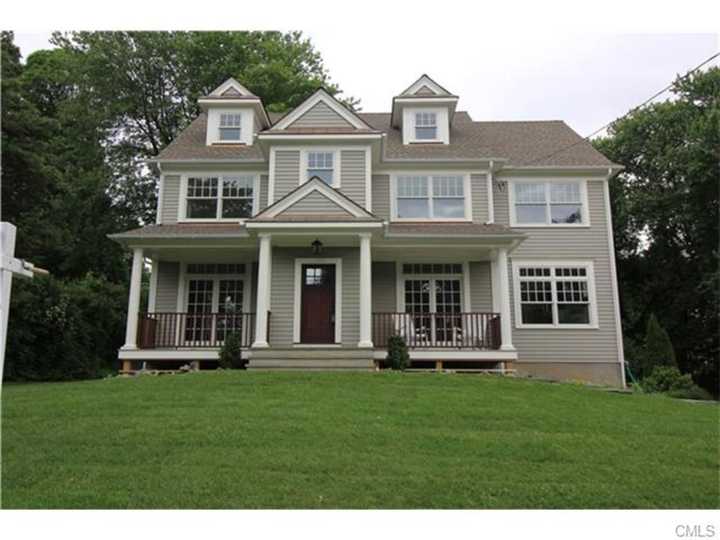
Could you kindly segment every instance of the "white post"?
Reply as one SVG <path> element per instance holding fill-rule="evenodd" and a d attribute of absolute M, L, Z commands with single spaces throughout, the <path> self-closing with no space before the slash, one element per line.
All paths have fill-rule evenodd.
<path fill-rule="evenodd" d="M 11 288 L 13 272 L 3 264 L 0 273 L 0 281 L 1 283 L 0 296 L 0 384 L 2 383 L 7 332 L 10 301 Z M 0 230 L 0 257 L 12 259 L 14 256 L 15 243 L 16 233 L 16 227 L 9 223 L 2 223 Z"/>
<path fill-rule="evenodd" d="M 268 313 L 270 306 L 271 276 L 272 266 L 272 252 L 271 235 L 267 234 L 259 234 L 260 239 L 258 269 L 257 300 L 255 337 L 255 341 L 252 345 L 253 348 L 266 348 L 269 346 L 267 333 Z"/>
<path fill-rule="evenodd" d="M 497 251 L 496 266 L 498 279 L 500 316 L 501 330 L 501 350 L 515 351 L 515 349 L 512 343 L 512 327 L 510 305 L 510 288 L 508 272 L 508 268 L 507 249 L 502 248 Z"/>
<path fill-rule="evenodd" d="M 360 326 L 360 340 L 357 347 L 366 348 L 373 348 L 371 329 L 371 318 L 372 288 L 371 265 L 371 235 L 367 233 L 360 235 L 360 300 L 359 304 Z"/>
<path fill-rule="evenodd" d="M 143 265 L 144 261 L 142 248 L 134 248 L 128 305 L 128 309 L 125 344 L 122 348 L 124 350 L 133 350 L 137 349 L 137 337 L 138 317 L 140 306 L 140 300 L 142 277 Z"/>

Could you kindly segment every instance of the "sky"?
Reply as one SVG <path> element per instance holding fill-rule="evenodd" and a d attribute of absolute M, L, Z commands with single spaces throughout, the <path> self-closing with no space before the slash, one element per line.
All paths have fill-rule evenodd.
<path fill-rule="evenodd" d="M 625 113 L 666 86 L 679 74 L 684 74 L 720 50 L 717 33 L 675 34 L 571 34 L 552 32 L 533 34 L 518 33 L 448 32 L 430 39 L 422 39 L 423 33 L 397 34 L 386 39 L 357 40 L 348 37 L 346 29 L 330 26 L 304 31 L 320 52 L 333 81 L 349 96 L 359 97 L 361 110 L 368 112 L 390 111 L 392 96 L 398 94 L 424 73 L 461 98 L 457 109 L 467 110 L 475 120 L 564 120 L 583 137 Z M 49 47 L 50 32 L 15 32 L 15 39 L 24 57 L 36 50 Z M 717 58 L 712 64 L 720 65 Z"/>

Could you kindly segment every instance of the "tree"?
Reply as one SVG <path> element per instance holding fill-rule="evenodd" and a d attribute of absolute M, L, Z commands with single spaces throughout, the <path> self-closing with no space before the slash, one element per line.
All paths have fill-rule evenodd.
<path fill-rule="evenodd" d="M 615 122 L 606 137 L 595 142 L 598 149 L 625 168 L 610 184 L 626 347 L 629 352 L 641 350 L 645 322 L 653 312 L 674 344 L 680 371 L 692 374 L 697 383 L 716 393 L 719 385 L 718 364 L 718 311 L 720 271 L 718 245 L 720 170 L 720 68 L 712 68 L 685 78 L 679 78 L 673 86 L 674 99 L 640 109 Z"/>
<path fill-rule="evenodd" d="M 654 313 L 648 318 L 643 350 L 640 356 L 640 376 L 645 377 L 649 375 L 655 366 L 662 366 L 677 367 L 675 353 L 670 338 L 668 334 L 658 321 Z"/>

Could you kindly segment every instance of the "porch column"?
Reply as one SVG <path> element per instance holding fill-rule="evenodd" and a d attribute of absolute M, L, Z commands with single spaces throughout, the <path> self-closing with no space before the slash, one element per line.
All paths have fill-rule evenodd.
<path fill-rule="evenodd" d="M 357 347 L 366 348 L 373 348 L 371 328 L 372 281 L 371 272 L 371 233 L 360 234 L 360 288 L 360 300 L 359 304 L 360 328 L 360 340 Z"/>
<path fill-rule="evenodd" d="M 255 340 L 252 345 L 253 348 L 266 348 L 269 346 L 267 333 L 268 323 L 268 312 L 270 308 L 270 304 L 272 253 L 271 235 L 267 234 L 259 234 L 260 242 L 258 268 L 257 301 L 255 336 Z"/>
<path fill-rule="evenodd" d="M 502 248 L 498 250 L 495 262 L 495 266 L 499 296 L 499 307 L 501 323 L 501 342 L 502 340 L 501 350 L 515 351 L 515 349 L 512 343 L 512 326 L 510 306 L 510 288 L 508 272 L 507 248 Z"/>
<path fill-rule="evenodd" d="M 121 349 L 128 350 L 133 350 L 137 349 L 137 339 L 138 317 L 140 305 L 140 300 L 142 273 L 144 260 L 142 248 L 133 248 L 133 259 L 129 295 L 125 345 Z"/>

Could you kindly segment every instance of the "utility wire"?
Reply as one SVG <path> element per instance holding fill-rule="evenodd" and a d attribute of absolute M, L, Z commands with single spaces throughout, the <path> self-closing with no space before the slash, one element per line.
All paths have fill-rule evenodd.
<path fill-rule="evenodd" d="M 588 140 L 597 134 L 611 126 L 615 122 L 635 112 L 672 88 L 676 84 L 676 80 L 640 104 L 616 119 L 608 123 L 576 142 L 544 156 L 531 161 L 526 165 L 531 165 L 554 156 Z M 704 66 L 716 58 L 720 56 L 720 51 L 707 59 L 678 79 L 684 80 Z"/>

